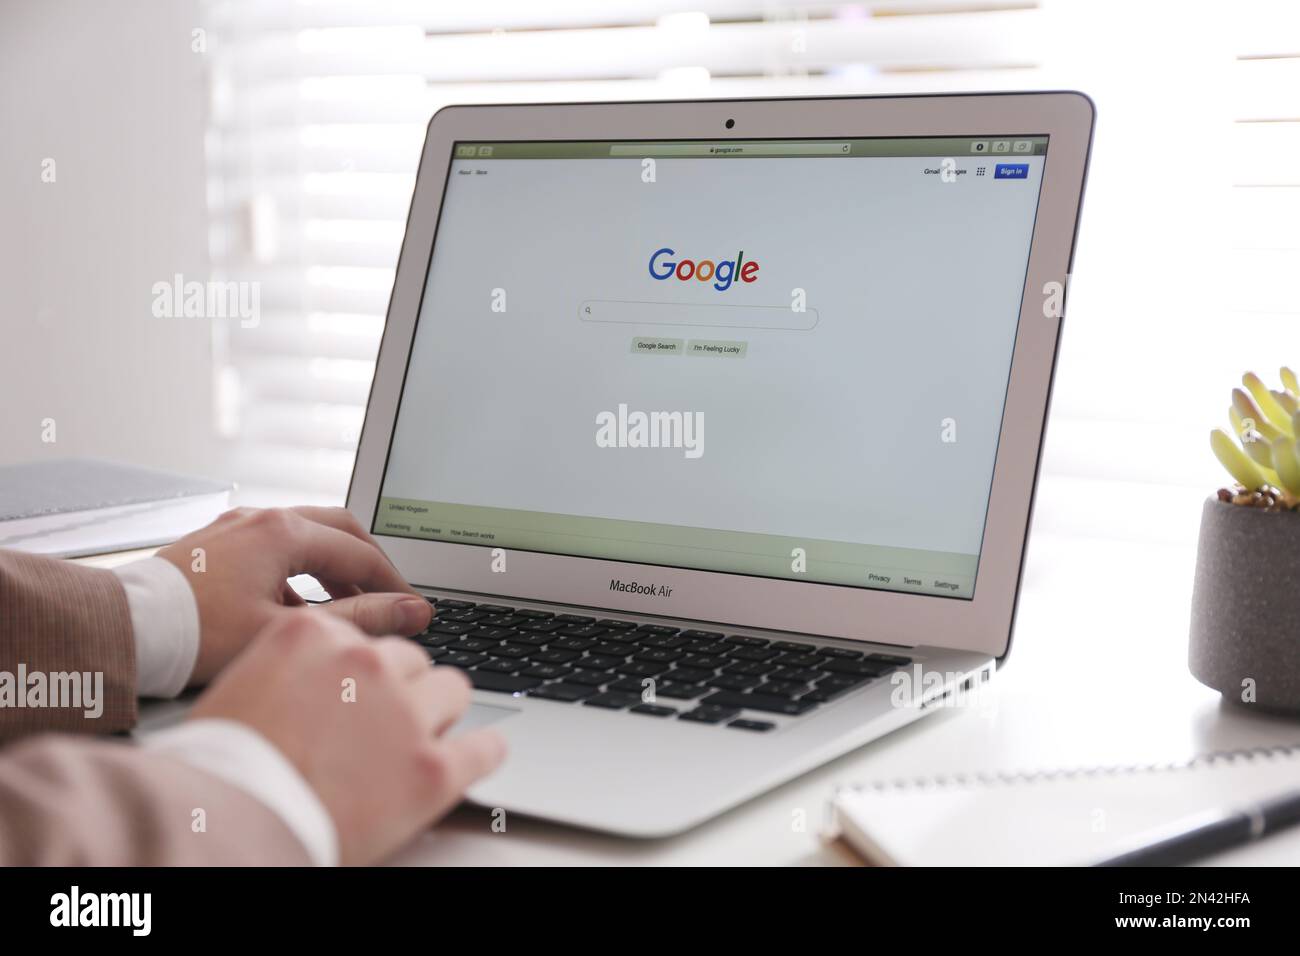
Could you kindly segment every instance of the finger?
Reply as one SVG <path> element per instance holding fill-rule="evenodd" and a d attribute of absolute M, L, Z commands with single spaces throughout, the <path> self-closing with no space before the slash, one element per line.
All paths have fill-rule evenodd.
<path fill-rule="evenodd" d="M 355 585 L 369 592 L 411 592 L 411 588 L 379 549 L 347 533 L 302 517 L 293 512 L 282 512 L 288 517 L 283 528 L 287 534 L 287 545 L 295 573 L 308 573 L 320 580 L 326 580 L 340 584 Z"/>
<path fill-rule="evenodd" d="M 367 633 L 375 636 L 397 634 L 409 637 L 422 632 L 429 624 L 432 617 L 432 609 L 425 599 L 404 594 L 364 594 L 338 599 L 324 606 L 327 611 L 349 621 Z"/>
<path fill-rule="evenodd" d="M 336 529 L 351 535 L 383 552 L 379 542 L 372 535 L 368 533 L 352 513 L 346 509 L 311 506 L 294 506 L 291 510 L 307 519 Z"/>
<path fill-rule="evenodd" d="M 450 667 L 430 667 L 426 658 L 423 673 L 415 677 L 411 684 L 411 690 L 432 737 L 441 736 L 463 716 L 471 702 L 471 688 L 468 680 L 460 670 Z"/>
<path fill-rule="evenodd" d="M 290 607 L 298 607 L 306 604 L 305 600 L 301 597 L 295 589 L 286 581 L 283 586 L 282 593 L 282 603 Z"/>
<path fill-rule="evenodd" d="M 465 791 L 475 782 L 495 770 L 504 759 L 506 752 L 505 740 L 495 729 L 488 727 L 439 741 L 426 760 L 427 773 L 426 778 L 433 790 L 433 817 L 440 817 L 460 801 Z"/>
<path fill-rule="evenodd" d="M 341 599 L 356 596 L 362 593 L 361 589 L 354 585 L 326 580 L 319 581 L 322 588 L 334 599 Z"/>
<path fill-rule="evenodd" d="M 401 680 L 404 684 L 428 673 L 432 669 L 426 652 L 418 645 L 405 638 L 388 636 L 378 638 L 367 643 L 380 655 L 386 669 Z"/>

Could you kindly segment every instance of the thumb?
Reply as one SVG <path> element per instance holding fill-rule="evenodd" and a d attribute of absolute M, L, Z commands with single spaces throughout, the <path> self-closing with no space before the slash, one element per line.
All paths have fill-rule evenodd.
<path fill-rule="evenodd" d="M 427 627 L 432 617 L 432 609 L 425 599 L 410 594 L 390 593 L 368 593 L 332 601 L 322 607 L 329 612 L 351 622 L 362 630 L 372 635 L 398 634 L 408 636 L 419 633 Z"/>

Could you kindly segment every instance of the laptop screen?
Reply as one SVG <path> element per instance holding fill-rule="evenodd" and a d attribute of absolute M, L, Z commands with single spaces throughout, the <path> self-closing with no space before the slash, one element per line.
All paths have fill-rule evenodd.
<path fill-rule="evenodd" d="M 1011 135 L 1001 138 L 456 143 L 373 527 L 376 534 L 961 598 L 973 595 L 1048 138 Z"/>

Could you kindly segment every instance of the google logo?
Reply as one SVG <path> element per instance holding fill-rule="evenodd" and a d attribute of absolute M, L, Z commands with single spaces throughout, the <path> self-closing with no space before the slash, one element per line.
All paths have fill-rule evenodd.
<path fill-rule="evenodd" d="M 726 291 L 737 280 L 748 284 L 756 281 L 760 267 L 757 261 L 744 262 L 743 251 L 738 252 L 734 260 L 724 260 L 716 263 L 708 259 L 696 261 L 686 258 L 676 261 L 671 258 L 676 252 L 671 248 L 665 247 L 655 251 L 649 259 L 649 273 L 655 280 L 666 280 L 674 276 L 681 281 L 695 280 L 703 282 L 713 281 L 713 286 L 718 292 Z"/>

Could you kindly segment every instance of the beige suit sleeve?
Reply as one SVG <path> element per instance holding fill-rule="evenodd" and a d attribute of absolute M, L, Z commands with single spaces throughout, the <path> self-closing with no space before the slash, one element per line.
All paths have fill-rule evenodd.
<path fill-rule="evenodd" d="M 98 717 L 85 717 L 85 707 L 18 707 L 11 701 L 0 707 L 0 741 L 10 740 L 40 731 L 55 730 L 101 734 L 133 727 L 137 716 L 135 646 L 126 594 L 113 572 L 20 552 L 0 551 L 0 671 L 8 673 L 10 687 L 16 685 L 18 673 L 68 674 L 76 672 L 101 680 L 102 712 Z"/>
<path fill-rule="evenodd" d="M 244 791 L 167 756 L 140 751 L 125 743 L 44 736 L 0 750 L 0 866 L 269 865 L 312 865 L 306 849 L 275 812 Z"/>

